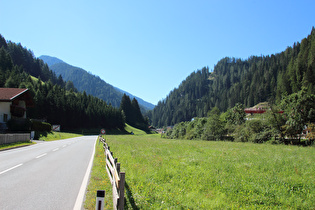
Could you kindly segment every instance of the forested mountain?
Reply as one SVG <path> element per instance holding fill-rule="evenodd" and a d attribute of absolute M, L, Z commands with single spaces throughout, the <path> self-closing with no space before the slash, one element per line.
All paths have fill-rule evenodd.
<path fill-rule="evenodd" d="M 148 130 L 148 119 L 145 120 L 140 110 L 140 108 L 137 100 L 134 97 L 131 101 L 130 97 L 125 94 L 124 94 L 122 98 L 120 106 L 120 110 L 122 111 L 125 118 L 126 123 L 127 123 L 132 126 L 146 131 Z"/>
<path fill-rule="evenodd" d="M 147 102 L 140 98 L 131 94 L 128 92 L 120 89 L 116 87 L 113 88 L 117 89 L 120 92 L 124 94 L 125 94 L 131 98 L 135 98 L 138 102 L 141 110 L 142 110 L 143 113 L 149 110 L 151 110 L 156 106 L 152 104 L 148 102 Z"/>
<path fill-rule="evenodd" d="M 60 59 L 57 59 L 59 58 L 43 55 L 38 58 L 41 59 L 42 59 L 49 67 L 55 64 L 60 63 L 66 63 Z"/>
<path fill-rule="evenodd" d="M 244 104 L 245 107 L 250 107 L 260 102 L 267 101 L 272 102 L 279 102 L 283 96 L 300 91 L 303 87 L 307 87 L 309 93 L 315 94 L 315 29 L 313 27 L 310 35 L 299 43 L 294 43 L 292 47 L 289 47 L 283 52 L 266 56 L 252 56 L 245 60 L 227 57 L 220 60 L 215 66 L 212 72 L 206 67 L 191 74 L 176 88 L 170 92 L 166 99 L 159 102 L 152 112 L 149 113 L 153 125 L 160 127 L 168 125 L 172 125 L 184 121 L 189 121 L 195 117 L 205 117 L 212 108 L 217 107 L 221 111 L 225 111 L 239 103 Z"/>
<path fill-rule="evenodd" d="M 0 87 L 17 88 L 28 88 L 33 96 L 35 106 L 28 109 L 27 113 L 29 118 L 39 119 L 44 120 L 52 124 L 60 124 L 62 129 L 105 128 L 113 129 L 116 128 L 123 129 L 125 124 L 122 112 L 117 108 L 115 108 L 99 98 L 86 94 L 86 92 L 80 93 L 75 91 L 71 82 L 64 82 L 61 76 L 57 77 L 55 73 L 49 69 L 48 65 L 44 63 L 41 59 L 35 58 L 32 52 L 24 47 L 20 44 L 16 44 L 6 40 L 0 34 Z"/>
<path fill-rule="evenodd" d="M 80 91 L 86 91 L 87 94 L 90 94 L 104 100 L 108 103 L 116 107 L 119 107 L 123 94 L 126 94 L 132 98 L 136 98 L 142 108 L 143 111 L 152 110 L 155 106 L 139 98 L 132 95 L 127 92 L 114 87 L 103 80 L 98 76 L 93 75 L 85 70 L 68 64 L 57 58 L 48 56 L 40 56 L 39 58 L 48 64 L 50 69 L 54 71 L 57 75 L 61 75 L 65 81 L 72 81 L 75 87 Z"/>

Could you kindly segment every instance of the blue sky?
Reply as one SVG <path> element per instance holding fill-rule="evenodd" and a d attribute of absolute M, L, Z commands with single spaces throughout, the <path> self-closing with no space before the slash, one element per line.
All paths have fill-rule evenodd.
<path fill-rule="evenodd" d="M 55 0 L 51 1 L 39 0 L 0 0 L 0 33 L 8 40 L 21 44 L 34 52 L 35 56 L 47 55 L 56 57 L 74 66 L 80 67 L 100 77 L 108 83 L 115 86 L 154 104 L 166 97 L 170 91 L 179 86 L 184 79 L 193 72 L 206 66 L 212 70 L 218 61 L 227 56 L 245 59 L 253 55 L 269 55 L 283 51 L 288 46 L 292 46 L 294 42 L 299 42 L 308 35 L 315 24 L 315 0 L 282 1 L 272 0 L 223 1 L 190 0 L 128 0 L 113 1 L 103 0 Z"/>

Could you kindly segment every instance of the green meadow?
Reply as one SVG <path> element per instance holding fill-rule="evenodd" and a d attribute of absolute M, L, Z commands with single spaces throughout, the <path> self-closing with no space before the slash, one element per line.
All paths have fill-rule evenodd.
<path fill-rule="evenodd" d="M 0 144 L 0 151 L 3 150 L 5 150 L 15 148 L 26 146 L 28 146 L 34 144 L 34 143 L 30 141 L 25 141 L 27 142 L 18 142 L 7 144 Z"/>
<path fill-rule="evenodd" d="M 111 135 L 105 136 L 113 154 L 121 164 L 121 171 L 126 172 L 126 183 L 125 188 L 126 208 L 131 209 L 265 209 L 315 209 L 315 148 L 281 145 L 242 143 L 215 141 L 177 140 L 162 139 L 159 135 L 139 135 Z M 101 178 L 99 182 L 106 189 L 110 189 L 110 182 Z M 101 147 L 97 144 L 97 150 L 102 151 Z M 104 179 L 109 179 L 106 174 Z"/>
<path fill-rule="evenodd" d="M 48 141 L 52 141 L 71 138 L 82 136 L 83 135 L 73 133 L 61 132 L 51 131 L 53 132 L 47 133 L 45 135 L 41 135 L 39 139 L 40 140 Z"/>

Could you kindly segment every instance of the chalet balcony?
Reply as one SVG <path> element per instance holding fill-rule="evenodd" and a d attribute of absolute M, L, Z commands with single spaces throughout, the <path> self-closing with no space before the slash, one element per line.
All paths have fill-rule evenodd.
<path fill-rule="evenodd" d="M 11 105 L 10 108 L 11 115 L 15 117 L 19 117 L 19 118 L 23 117 L 26 110 L 24 107 L 19 106 L 15 105 Z"/>

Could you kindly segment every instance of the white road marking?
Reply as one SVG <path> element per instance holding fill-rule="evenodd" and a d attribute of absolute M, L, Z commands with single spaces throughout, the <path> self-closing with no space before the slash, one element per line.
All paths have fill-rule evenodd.
<path fill-rule="evenodd" d="M 45 154 L 42 154 L 36 157 L 36 158 L 40 158 L 46 155 L 47 155 L 47 153 L 43 153 Z"/>
<path fill-rule="evenodd" d="M 58 148 L 56 148 L 53 150 L 51 151 L 56 151 L 60 149 Z"/>
<path fill-rule="evenodd" d="M 5 173 L 18 167 L 22 166 L 24 164 L 20 163 L 22 164 L 19 164 L 4 171 L 0 172 L 0 175 Z"/>
<path fill-rule="evenodd" d="M 61 147 L 66 147 L 68 145 L 64 145 Z"/>
<path fill-rule="evenodd" d="M 73 210 L 82 209 L 83 200 L 84 200 L 85 191 L 87 187 L 89 179 L 89 175 L 90 175 L 93 163 L 95 153 L 95 149 L 96 141 L 95 141 L 91 158 L 83 180 L 77 198 Z"/>

